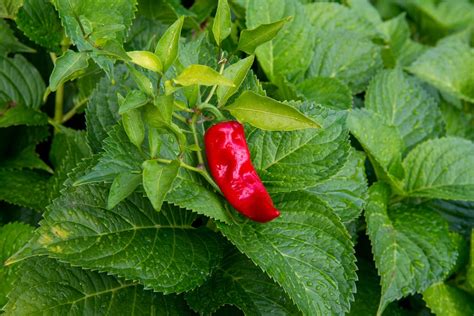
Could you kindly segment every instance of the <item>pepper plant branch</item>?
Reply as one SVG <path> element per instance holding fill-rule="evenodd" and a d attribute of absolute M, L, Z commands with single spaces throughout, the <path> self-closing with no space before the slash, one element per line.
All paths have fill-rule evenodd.
<path fill-rule="evenodd" d="M 74 116 L 79 108 L 81 108 L 84 104 L 88 102 L 89 99 L 87 98 L 84 99 L 75 104 L 73 108 L 65 114 L 64 115 L 62 119 L 62 123 L 64 123 L 66 122 Z"/>
<path fill-rule="evenodd" d="M 227 59 L 224 58 L 224 54 L 221 54 L 221 57 L 218 63 L 220 64 L 219 74 L 221 74 L 222 75 L 224 71 L 226 63 L 227 63 Z M 209 103 L 217 88 L 217 85 L 214 85 L 211 90 L 207 97 L 203 103 Z"/>
<path fill-rule="evenodd" d="M 190 127 L 193 135 L 194 143 L 200 148 L 199 143 L 199 139 L 196 127 L 196 123 L 199 115 L 199 113 L 197 110 L 192 117 L 190 124 Z M 199 165 L 204 165 L 204 161 L 201 149 L 200 149 L 195 153 L 197 153 L 197 156 Z"/>

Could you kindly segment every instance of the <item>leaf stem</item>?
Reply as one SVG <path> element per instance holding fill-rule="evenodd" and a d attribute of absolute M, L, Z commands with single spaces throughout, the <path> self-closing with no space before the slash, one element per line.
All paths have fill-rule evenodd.
<path fill-rule="evenodd" d="M 227 62 L 227 59 L 224 58 L 224 54 L 222 52 L 220 59 L 218 63 L 220 64 L 219 74 L 223 74 L 225 66 Z M 214 94 L 218 86 L 219 85 L 214 85 L 211 89 L 211 90 L 207 97 L 203 103 L 209 103 L 209 102 Z"/>
<path fill-rule="evenodd" d="M 55 93 L 55 104 L 54 117 L 54 121 L 59 124 L 60 124 L 62 123 L 63 115 L 64 91 L 64 84 L 59 84 Z M 57 55 L 53 52 L 51 52 L 50 55 L 52 61 L 55 66 L 57 59 Z"/>
<path fill-rule="evenodd" d="M 199 144 L 199 140 L 196 127 L 196 124 L 199 113 L 197 111 L 192 117 L 190 125 L 191 131 L 192 131 L 195 144 L 200 148 Z M 195 153 L 197 153 L 198 163 L 203 166 L 204 165 L 204 161 L 203 156 L 201 150 L 199 150 Z"/>
<path fill-rule="evenodd" d="M 81 107 L 86 103 L 88 102 L 88 98 L 85 98 L 74 105 L 74 107 L 64 115 L 62 119 L 62 123 L 64 123 L 66 122 L 74 116 L 80 107 Z"/>

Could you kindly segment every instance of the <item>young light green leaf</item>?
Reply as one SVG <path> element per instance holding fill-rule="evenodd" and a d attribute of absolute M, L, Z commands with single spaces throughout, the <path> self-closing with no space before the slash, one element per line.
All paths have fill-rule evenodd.
<path fill-rule="evenodd" d="M 423 299 L 426 303 L 426 304 L 433 313 L 438 316 L 465 316 L 474 314 L 474 302 L 470 294 L 452 285 L 445 283 L 435 283 L 423 292 Z"/>
<path fill-rule="evenodd" d="M 150 157 L 152 158 L 156 158 L 158 153 L 159 153 L 162 142 L 161 138 L 160 137 L 160 133 L 158 129 L 157 128 L 149 127 L 148 132 L 148 140 L 149 144 L 148 145 L 150 149 Z"/>
<path fill-rule="evenodd" d="M 349 235 L 339 219 L 326 204 L 315 197 L 307 197 L 293 192 L 274 196 L 275 205 L 282 211 L 280 217 L 264 225 L 247 220 L 229 225 L 216 223 L 221 232 L 246 255 L 282 287 L 304 315 L 330 315 L 343 314 L 349 310 L 355 287 L 355 261 L 353 246 Z"/>
<path fill-rule="evenodd" d="M 18 265 L 8 266 L 4 266 L 4 262 L 12 255 L 18 251 L 32 237 L 34 229 L 33 227 L 22 223 L 13 222 L 0 227 L 0 280 L 2 280 L 0 283 L 0 306 L 4 306 L 7 301 L 7 295 L 10 291 L 17 280 L 18 275 Z"/>
<path fill-rule="evenodd" d="M 21 267 L 19 271 L 20 276 L 9 296 L 9 302 L 5 307 L 6 315 L 19 316 L 28 314 L 35 315 L 80 315 L 89 314 L 93 315 L 104 314 L 105 310 L 111 315 L 138 315 L 142 316 L 149 315 L 187 315 L 190 311 L 181 297 L 174 295 L 165 295 L 148 290 L 134 282 L 129 282 L 104 273 L 74 267 L 56 260 L 45 257 L 28 259 Z"/>
<path fill-rule="evenodd" d="M 210 86 L 217 85 L 230 86 L 234 86 L 233 82 L 213 69 L 209 67 L 204 65 L 195 64 L 189 66 L 182 71 L 174 80 L 175 83 L 183 86 L 198 85 Z"/>
<path fill-rule="evenodd" d="M 230 8 L 227 0 L 218 0 L 218 5 L 216 13 L 213 24 L 212 29 L 216 43 L 220 46 L 222 41 L 230 35 L 231 31 L 231 23 L 232 25 Z"/>
<path fill-rule="evenodd" d="M 50 90 L 54 92 L 58 87 L 61 84 L 67 81 L 72 80 L 80 76 L 85 73 L 85 69 L 88 67 L 89 63 L 88 64 L 89 54 L 82 52 L 75 52 L 68 49 L 62 56 L 57 59 L 49 80 L 50 81 L 49 86 Z"/>
<path fill-rule="evenodd" d="M 156 54 L 153 53 L 148 51 L 130 51 L 126 54 L 131 58 L 131 62 L 136 64 L 144 68 L 158 73 L 162 73 L 163 71 L 163 67 L 162 63 Z"/>
<path fill-rule="evenodd" d="M 444 280 L 448 275 L 451 269 L 455 265 L 458 254 L 457 245 L 449 230 L 448 223 L 437 213 L 421 205 L 397 204 L 388 209 L 390 190 L 386 184 L 377 183 L 369 189 L 369 200 L 365 210 L 368 233 L 371 243 L 378 272 L 381 276 L 382 294 L 377 314 L 381 316 L 388 303 L 410 294 L 423 292 L 431 284 Z"/>
<path fill-rule="evenodd" d="M 305 99 L 335 110 L 348 110 L 352 108 L 352 94 L 348 86 L 343 83 L 339 80 L 335 78 L 321 77 L 314 77 L 305 80 L 296 85 L 296 93 Z"/>
<path fill-rule="evenodd" d="M 182 16 L 168 28 L 158 42 L 155 51 L 156 56 L 162 61 L 163 67 L 163 71 L 166 71 L 173 63 L 178 55 L 179 41 L 184 20 L 184 16 Z"/>
<path fill-rule="evenodd" d="M 266 24 L 262 24 L 255 28 L 251 29 L 245 29 L 241 32 L 238 45 L 238 49 L 248 54 L 252 54 L 255 52 L 256 48 L 265 43 L 272 40 L 279 32 L 284 25 L 288 22 L 291 21 L 292 17 L 288 17 L 272 23 Z"/>
<path fill-rule="evenodd" d="M 171 95 L 169 96 L 160 96 L 156 98 L 154 104 L 148 104 L 145 108 L 144 118 L 147 123 L 151 126 L 157 128 L 170 126 L 172 118 L 172 115 L 174 107 L 174 99 Z"/>
<path fill-rule="evenodd" d="M 131 142 L 140 149 L 145 137 L 145 128 L 142 117 L 141 111 L 137 109 L 133 109 L 128 111 L 122 115 L 122 119 L 125 131 Z"/>
<path fill-rule="evenodd" d="M 238 97 L 234 103 L 225 108 L 235 117 L 242 122 L 248 123 L 263 130 L 274 131 L 291 131 L 310 128 L 321 128 L 320 124 L 316 122 L 299 111 L 294 107 L 265 96 L 262 96 L 250 91 L 246 91 Z"/>
<path fill-rule="evenodd" d="M 252 55 L 235 63 L 231 65 L 225 69 L 223 75 L 227 78 L 233 81 L 234 86 L 219 86 L 216 93 L 218 100 L 220 106 L 225 105 L 229 98 L 236 93 L 244 80 L 254 61 L 254 55 Z"/>
<path fill-rule="evenodd" d="M 411 151 L 403 161 L 404 166 L 407 173 L 406 180 L 406 191 L 408 195 L 415 197 L 423 197 L 456 200 L 474 201 L 474 167 L 474 143 L 465 139 L 453 137 L 447 137 L 445 138 L 430 140 L 420 144 Z"/>
<path fill-rule="evenodd" d="M 125 98 L 120 102 L 119 113 L 121 115 L 131 110 L 140 108 L 141 107 L 148 103 L 149 99 L 145 93 L 139 90 L 133 90 L 129 92 L 128 92 Z"/>
<path fill-rule="evenodd" d="M 169 164 L 164 164 L 154 160 L 148 160 L 143 163 L 143 186 L 148 197 L 156 211 L 160 211 L 164 200 L 167 194 L 170 190 L 174 181 L 177 176 L 180 167 L 180 163 L 177 161 L 173 161 Z"/>
<path fill-rule="evenodd" d="M 233 305 L 239 308 L 246 315 L 300 315 L 299 311 L 281 287 L 277 284 L 248 258 L 237 250 L 228 243 L 223 261 L 219 269 L 202 285 L 193 291 L 186 293 L 185 297 L 187 302 L 193 310 L 202 314 L 212 314 L 220 307 L 226 305 Z"/>
<path fill-rule="evenodd" d="M 149 96 L 153 97 L 155 92 L 154 89 L 153 84 L 149 78 L 144 74 L 131 66 L 129 68 L 134 80 L 137 84 L 139 88 Z"/>
<path fill-rule="evenodd" d="M 117 175 L 112 183 L 109 193 L 107 201 L 107 209 L 110 210 L 134 192 L 135 190 L 142 181 L 142 174 L 122 173 Z"/>

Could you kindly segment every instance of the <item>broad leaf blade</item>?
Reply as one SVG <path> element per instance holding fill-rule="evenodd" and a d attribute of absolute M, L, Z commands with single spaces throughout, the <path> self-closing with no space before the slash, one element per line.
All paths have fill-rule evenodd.
<path fill-rule="evenodd" d="M 461 316 L 474 314 L 474 303 L 471 295 L 464 291 L 446 283 L 435 283 L 423 292 L 423 298 L 430 310 L 437 315 L 442 316 Z"/>
<path fill-rule="evenodd" d="M 427 141 L 419 145 L 410 152 L 403 162 L 407 174 L 406 181 L 406 190 L 408 195 L 415 197 L 423 197 L 456 200 L 474 201 L 474 166 L 474 144 L 470 141 L 464 139 L 452 137 L 447 137 Z"/>
<path fill-rule="evenodd" d="M 239 89 L 241 85 L 245 79 L 254 61 L 254 56 L 252 55 L 233 64 L 228 67 L 224 71 L 223 75 L 227 78 L 233 81 L 234 86 L 219 86 L 216 92 L 218 100 L 220 106 L 225 105 L 229 98 L 235 94 Z"/>
<path fill-rule="evenodd" d="M 2 38 L 0 45 L 0 54 L 6 54 L 12 52 L 17 53 L 15 52 L 31 53 L 35 52 L 35 50 L 21 43 L 15 36 L 10 28 L 10 27 L 6 21 L 0 18 L 0 38 Z"/>
<path fill-rule="evenodd" d="M 410 294 L 423 291 L 433 283 L 444 280 L 456 262 L 458 253 L 456 243 L 450 234 L 447 222 L 433 211 L 421 206 L 406 204 L 398 204 L 388 209 L 390 190 L 387 185 L 378 182 L 369 189 L 369 199 L 365 214 L 368 228 L 368 233 L 371 243 L 378 272 L 381 276 L 382 294 L 377 315 L 382 313 L 388 303 L 399 299 Z"/>
<path fill-rule="evenodd" d="M 165 71 L 172 65 L 178 55 L 179 41 L 183 24 L 184 22 L 184 17 L 181 17 L 169 27 L 160 39 L 155 49 L 155 53 L 162 62 L 164 70 Z"/>
<path fill-rule="evenodd" d="M 316 314 L 320 315 L 341 314 L 348 310 L 352 299 L 352 294 L 355 289 L 355 259 L 349 234 L 336 215 L 322 202 L 316 198 L 303 197 L 297 193 L 280 194 L 274 198 L 276 205 L 281 211 L 281 216 L 275 220 L 264 225 L 246 220 L 240 224 L 227 225 L 218 223 L 218 227 L 225 236 L 281 286 L 304 314 Z"/>
<path fill-rule="evenodd" d="M 51 74 L 50 79 L 49 87 L 51 91 L 56 91 L 59 85 L 67 81 L 72 80 L 82 75 L 85 71 L 89 64 L 88 61 L 89 57 L 87 53 L 75 52 L 68 50 L 60 57 L 56 61 L 55 66 Z"/>
<path fill-rule="evenodd" d="M 295 108 L 288 104 L 282 103 L 268 97 L 259 95 L 250 91 L 246 91 L 239 96 L 234 103 L 225 108 L 235 117 L 242 122 L 248 123 L 263 130 L 274 131 L 291 131 L 310 128 L 321 128 L 320 124 L 306 116 Z"/>
<path fill-rule="evenodd" d="M 234 83 L 229 79 L 220 74 L 216 71 L 208 66 L 195 64 L 189 66 L 182 71 L 173 81 L 178 84 L 183 86 L 200 85 L 211 86 L 215 85 L 230 86 L 234 86 Z"/>
<path fill-rule="evenodd" d="M 256 48 L 265 43 L 273 39 L 279 32 L 284 25 L 292 19 L 291 16 L 272 23 L 259 25 L 258 27 L 251 29 L 244 29 L 241 33 L 239 38 L 238 49 L 249 54 L 254 54 Z"/>
<path fill-rule="evenodd" d="M 227 0 L 218 0 L 218 4 L 216 13 L 214 19 L 212 30 L 216 43 L 220 46 L 222 41 L 230 35 L 231 31 L 231 14 L 229 5 Z"/>
<path fill-rule="evenodd" d="M 174 295 L 165 296 L 145 289 L 136 283 L 124 281 L 106 274 L 70 266 L 52 259 L 43 257 L 29 259 L 21 268 L 21 278 L 16 284 L 9 297 L 9 301 L 5 308 L 7 315 L 44 314 L 55 314 L 59 315 L 72 314 L 87 314 L 96 315 L 106 313 L 112 315 L 124 314 L 131 315 L 149 315 L 155 313 L 159 315 L 188 315 L 189 311 L 182 298 Z"/>
<path fill-rule="evenodd" d="M 111 210 L 119 203 L 126 198 L 132 194 L 141 182 L 142 176 L 139 174 L 122 173 L 117 175 L 112 183 L 109 193 L 107 201 L 107 209 Z"/>
<path fill-rule="evenodd" d="M 314 77 L 305 80 L 295 86 L 297 94 L 305 99 L 335 110 L 348 110 L 352 108 L 352 95 L 350 90 L 346 85 L 336 78 L 318 77 Z"/>
<path fill-rule="evenodd" d="M 143 163 L 143 186 L 147 195 L 156 211 L 160 211 L 165 198 L 167 194 L 170 190 L 174 181 L 178 174 L 180 163 L 177 161 L 173 161 L 169 164 L 161 164 L 155 160 L 148 160 Z"/>

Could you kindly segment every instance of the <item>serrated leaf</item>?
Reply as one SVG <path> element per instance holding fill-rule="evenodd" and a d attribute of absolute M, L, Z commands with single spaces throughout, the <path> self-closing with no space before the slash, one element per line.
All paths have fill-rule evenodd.
<path fill-rule="evenodd" d="M 457 201 L 447 200 L 433 200 L 429 203 L 432 209 L 437 212 L 450 223 L 450 228 L 454 231 L 459 233 L 467 238 L 471 233 L 472 229 L 474 229 L 474 202 Z"/>
<path fill-rule="evenodd" d="M 86 111 L 86 120 L 88 141 L 94 153 L 101 151 L 103 141 L 107 136 L 111 129 L 121 117 L 118 113 L 119 106 L 117 97 L 117 93 L 120 93 L 124 95 L 128 92 L 127 88 L 133 84 L 129 74 L 125 71 L 125 67 L 121 67 L 114 70 L 116 80 L 116 84 L 111 84 L 111 80 L 107 77 L 103 77 L 100 81 L 90 97 Z"/>
<path fill-rule="evenodd" d="M 246 77 L 254 61 L 254 56 L 252 55 L 235 63 L 231 65 L 225 69 L 223 75 L 227 78 L 233 81 L 234 86 L 218 86 L 216 93 L 218 100 L 220 106 L 225 105 L 229 98 L 235 94 L 239 89 Z"/>
<path fill-rule="evenodd" d="M 67 81 L 72 80 L 84 74 L 89 64 L 88 62 L 89 56 L 87 53 L 79 52 L 75 52 L 68 49 L 62 56 L 57 59 L 53 70 L 50 76 L 49 83 L 49 87 L 51 91 L 56 91 L 59 85 Z"/>
<path fill-rule="evenodd" d="M 149 99 L 145 93 L 139 90 L 133 90 L 129 92 L 128 92 L 126 96 L 122 102 L 120 102 L 119 114 L 123 114 L 127 112 L 128 111 L 139 108 L 143 106 L 148 103 Z"/>
<path fill-rule="evenodd" d="M 280 102 L 268 97 L 259 95 L 250 91 L 246 91 L 237 98 L 234 103 L 224 108 L 228 111 L 241 122 L 248 123 L 260 129 L 270 131 L 292 131 L 311 128 L 320 128 L 321 126 L 318 122 L 298 111 L 298 109 L 288 104 Z"/>
<path fill-rule="evenodd" d="M 128 111 L 122 115 L 122 120 L 125 131 L 131 142 L 140 149 L 145 137 L 145 128 L 144 123 L 142 117 L 141 111 L 137 109 L 133 109 Z"/>
<path fill-rule="evenodd" d="M 229 79 L 219 73 L 213 69 L 207 66 L 203 65 L 194 64 L 187 67 L 174 79 L 174 83 L 184 86 L 198 85 L 211 86 L 216 85 L 229 86 L 233 87 L 234 83 Z"/>
<path fill-rule="evenodd" d="M 440 107 L 441 113 L 445 126 L 446 132 L 446 136 L 452 136 L 465 138 L 474 141 L 474 114 L 469 109 L 465 109 L 459 110 L 456 106 L 445 101 L 441 99 Z"/>
<path fill-rule="evenodd" d="M 335 174 L 343 165 L 349 153 L 348 130 L 343 126 L 347 116 L 341 111 L 337 112 L 309 103 L 296 104 L 302 113 L 321 123 L 322 129 L 311 129 L 289 132 L 271 132 L 260 130 L 256 128 L 246 128 L 246 135 L 252 157 L 252 161 L 260 176 L 271 191 L 293 191 L 311 187 Z"/>
<path fill-rule="evenodd" d="M 416 292 L 422 292 L 432 284 L 444 280 L 454 265 L 458 254 L 456 242 L 450 235 L 448 224 L 439 215 L 425 207 L 407 204 L 397 204 L 388 208 L 390 193 L 389 187 L 382 183 L 378 183 L 369 188 L 369 200 L 365 210 L 368 232 L 378 272 L 381 276 L 382 294 L 377 314 L 381 315 L 388 303 Z"/>
<path fill-rule="evenodd" d="M 231 31 L 231 14 L 229 5 L 227 0 L 218 0 L 218 4 L 216 13 L 214 19 L 212 30 L 216 42 L 220 47 L 221 42 L 230 35 Z"/>
<path fill-rule="evenodd" d="M 143 186 L 147 195 L 155 210 L 160 211 L 167 193 L 169 192 L 176 177 L 177 177 L 180 166 L 179 161 L 173 161 L 169 164 L 161 164 L 155 160 L 148 160 L 143 163 Z"/>
<path fill-rule="evenodd" d="M 187 293 L 185 297 L 187 302 L 193 310 L 202 314 L 210 314 L 216 311 L 220 307 L 226 305 L 233 305 L 238 307 L 245 315 L 300 315 L 299 311 L 280 286 L 258 268 L 255 264 L 242 254 L 230 245 L 219 268 L 203 285 L 192 291 Z"/>
<path fill-rule="evenodd" d="M 378 179 L 385 180 L 391 184 L 400 194 L 403 190 L 403 180 L 405 175 L 405 171 L 402 162 L 402 153 L 404 146 L 403 142 L 396 127 L 385 124 L 383 118 L 377 114 L 363 109 L 351 111 L 347 122 L 348 128 L 361 144 L 369 157 L 375 169 Z"/>
<path fill-rule="evenodd" d="M 404 167 L 407 172 L 406 181 L 406 191 L 408 195 L 415 197 L 424 197 L 445 199 L 452 200 L 459 200 L 474 201 L 474 170 L 472 167 L 474 164 L 474 143 L 464 139 L 453 137 L 447 137 L 427 141 L 419 145 L 412 150 L 403 161 Z"/>
<path fill-rule="evenodd" d="M 165 32 L 158 42 L 155 49 L 155 53 L 162 62 L 164 70 L 165 71 L 173 64 L 178 54 L 179 44 L 179 40 L 181 33 L 182 28 L 184 21 L 184 17 L 180 17 L 177 21 L 172 24 Z"/>
<path fill-rule="evenodd" d="M 65 190 L 60 198 L 56 199 L 45 214 L 35 235 L 26 248 L 32 249 L 32 255 L 48 253 L 49 256 L 85 268 L 103 271 L 123 277 L 129 280 L 137 280 L 146 287 L 166 293 L 189 291 L 204 281 L 218 263 L 221 257 L 218 235 L 206 229 L 197 229 L 191 226 L 198 216 L 193 213 L 165 204 L 160 212 L 156 212 L 148 201 L 137 195 L 130 197 L 110 210 L 106 210 L 108 188 L 104 185 L 83 185 L 76 187 L 70 187 Z"/>
<path fill-rule="evenodd" d="M 131 58 L 131 62 L 136 64 L 144 68 L 158 73 L 162 73 L 163 71 L 163 67 L 162 63 L 158 57 L 158 56 L 151 52 L 147 51 L 130 51 L 126 54 Z"/>
<path fill-rule="evenodd" d="M 439 44 L 435 47 L 428 50 L 422 55 L 409 67 L 409 71 L 413 73 L 421 79 L 429 83 L 439 89 L 469 102 L 474 102 L 474 73 L 472 70 L 474 67 L 474 48 L 472 48 L 466 43 L 456 40 L 451 41 L 445 41 Z"/>
<path fill-rule="evenodd" d="M 240 224 L 235 223 L 231 225 L 217 224 L 222 233 L 255 263 L 280 285 L 295 303 L 303 314 L 315 314 L 319 315 L 340 314 L 347 312 L 355 290 L 355 259 L 349 235 L 338 218 L 325 204 L 315 197 L 302 197 L 298 192 L 274 196 L 274 201 L 277 207 L 281 212 L 281 216 L 275 220 L 264 225 L 246 220 Z"/>
<path fill-rule="evenodd" d="M 382 68 L 382 62 L 380 48 L 369 39 L 365 38 L 354 33 L 338 29 L 338 30 L 323 32 L 318 32 L 316 36 L 316 43 L 310 66 L 306 74 L 306 78 L 319 77 L 328 77 L 338 79 L 349 86 L 353 94 L 361 92 L 365 89 L 369 81 L 376 72 Z"/>
<path fill-rule="evenodd" d="M 152 314 L 163 315 L 188 315 L 189 310 L 182 298 L 174 295 L 165 296 L 161 294 L 146 290 L 141 286 L 134 283 L 121 280 L 106 274 L 70 266 L 52 259 L 43 257 L 29 259 L 20 269 L 21 277 L 15 286 L 9 297 L 9 301 L 5 309 L 7 315 L 44 314 L 72 315 L 89 314 L 111 314 L 148 315 Z"/>
<path fill-rule="evenodd" d="M 5 55 L 11 52 L 18 52 L 31 53 L 35 52 L 35 50 L 23 44 L 16 38 L 7 22 L 0 18 L 0 37 L 2 40 L 0 43 L 0 54 Z"/>
<path fill-rule="evenodd" d="M 0 227 L 0 280 L 3 280 L 0 283 L 0 306 L 4 306 L 7 301 L 7 295 L 13 287 L 18 276 L 18 265 L 10 266 L 4 266 L 4 262 L 12 255 L 16 252 L 32 237 L 34 229 L 33 227 L 22 223 L 14 222 L 16 223 L 10 223 Z"/>
<path fill-rule="evenodd" d="M 34 109 L 38 109 L 41 105 L 45 86 L 41 76 L 34 66 L 32 66 L 22 55 L 15 55 L 15 57 L 11 58 L 0 56 L 0 78 L 8 78 L 8 80 L 0 80 L 0 95 L 4 95 L 8 97 L 7 101 L 12 101 L 16 104 L 25 106 Z"/>
<path fill-rule="evenodd" d="M 18 10 L 23 4 L 23 0 L 5 0 L 0 3 L 0 18 L 5 18 L 14 19 Z"/>
<path fill-rule="evenodd" d="M 48 118 L 46 114 L 37 110 L 32 109 L 28 107 L 22 105 L 18 105 L 13 107 L 5 109 L 4 112 L 0 112 L 0 127 L 4 128 L 5 127 L 21 125 L 33 126 L 40 125 L 46 125 L 48 122 Z"/>
<path fill-rule="evenodd" d="M 132 194 L 141 182 L 142 177 L 141 174 L 122 173 L 117 175 L 113 181 L 110 189 L 107 201 L 107 209 L 109 210 L 113 209 L 116 205 Z"/>
<path fill-rule="evenodd" d="M 439 135 L 442 129 L 441 117 L 436 100 L 421 85 L 417 79 L 405 75 L 401 69 L 398 68 L 393 70 L 385 70 L 377 74 L 372 80 L 367 90 L 365 100 L 365 107 L 369 110 L 374 112 L 384 119 L 385 123 L 391 126 L 395 126 L 404 142 L 404 147 L 409 149 L 421 142 L 425 140 Z"/>
<path fill-rule="evenodd" d="M 291 16 L 272 23 L 259 25 L 258 27 L 251 29 L 244 29 L 240 34 L 238 45 L 238 49 L 249 54 L 253 54 L 257 47 L 273 39 L 279 32 L 284 25 L 292 19 Z"/>
<path fill-rule="evenodd" d="M 474 243 L 471 242 L 470 251 L 470 259 L 469 264 L 467 270 L 467 282 L 472 289 L 474 289 Z M 471 232 L 471 240 L 473 240 L 474 236 L 474 229 L 472 229 Z"/>
<path fill-rule="evenodd" d="M 347 110 L 352 108 L 352 95 L 350 90 L 346 85 L 336 78 L 318 77 L 314 77 L 305 80 L 296 85 L 296 92 L 306 100 L 311 101 L 336 110 Z"/>
<path fill-rule="evenodd" d="M 259 46 L 255 51 L 258 60 L 268 78 L 273 81 L 279 76 L 283 76 L 291 78 L 301 76 L 307 69 L 311 61 L 311 53 L 314 47 L 314 37 L 311 28 L 308 27 L 308 15 L 303 5 L 297 1 L 291 0 L 274 1 L 270 0 L 251 0 L 247 2 L 246 19 L 246 26 L 250 29 L 255 28 L 263 24 L 270 24 L 292 15 L 294 19 L 286 24 L 273 40 Z"/>
<path fill-rule="evenodd" d="M 432 312 L 439 316 L 462 316 L 474 314 L 474 306 L 473 297 L 466 292 L 446 283 L 435 283 L 423 292 L 423 299 Z"/>
<path fill-rule="evenodd" d="M 304 190 L 316 196 L 327 203 L 345 224 L 359 217 L 367 197 L 367 181 L 365 171 L 365 154 L 351 149 L 349 156 L 343 167 L 337 173 L 331 177 L 318 183 L 316 186 Z"/>
<path fill-rule="evenodd" d="M 42 212 L 48 203 L 47 195 L 44 193 L 47 192 L 48 178 L 41 174 L 40 173 L 28 170 L 10 170 L 0 169 L 0 200 L 6 201 L 12 204 L 28 207 Z"/>
<path fill-rule="evenodd" d="M 45 48 L 50 52 L 61 53 L 61 42 L 64 36 L 64 32 L 59 18 L 52 4 L 46 0 L 25 0 L 23 5 L 18 12 L 17 17 L 15 21 L 19 29 L 31 40 Z"/>

